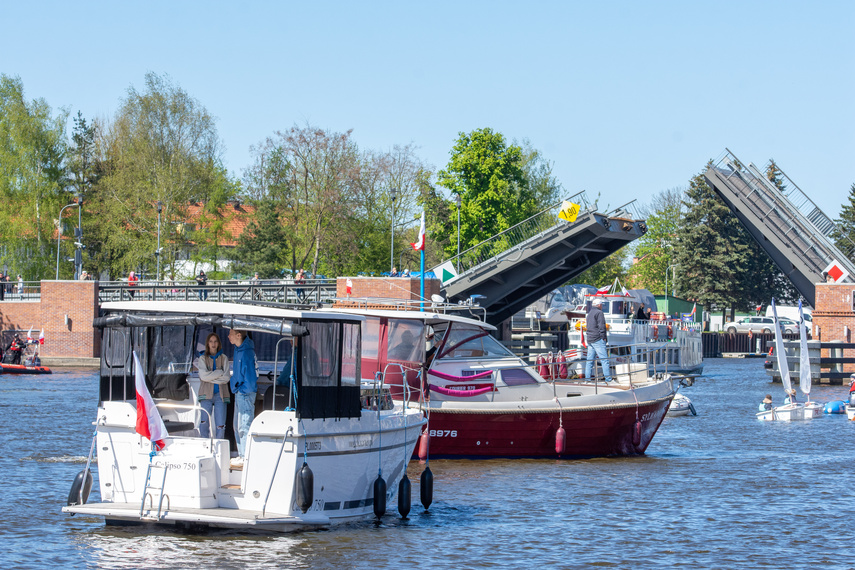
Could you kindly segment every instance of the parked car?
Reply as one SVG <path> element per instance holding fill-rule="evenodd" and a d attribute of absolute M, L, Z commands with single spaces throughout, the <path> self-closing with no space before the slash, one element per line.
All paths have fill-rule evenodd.
<path fill-rule="evenodd" d="M 724 325 L 723 329 L 729 333 L 743 332 L 762 333 L 771 333 L 775 331 L 774 319 L 771 317 L 745 317 L 733 322 L 729 322 Z M 798 323 L 786 318 L 779 318 L 781 330 L 784 334 L 796 334 L 798 331 Z"/>

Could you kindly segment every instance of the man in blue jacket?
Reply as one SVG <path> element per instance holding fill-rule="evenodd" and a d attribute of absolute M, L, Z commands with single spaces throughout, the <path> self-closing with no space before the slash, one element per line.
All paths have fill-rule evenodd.
<path fill-rule="evenodd" d="M 600 307 L 602 306 L 602 299 L 598 298 L 593 298 L 591 309 L 587 313 L 586 321 L 587 337 L 588 350 L 587 348 L 587 359 L 585 371 L 585 377 L 589 379 L 592 378 L 592 371 L 595 355 L 600 358 L 606 382 L 611 382 L 610 364 L 608 359 L 607 338 L 607 333 L 604 315 Z"/>
<path fill-rule="evenodd" d="M 235 347 L 234 351 L 230 387 L 235 399 L 234 429 L 236 442 L 239 456 L 231 460 L 231 467 L 242 467 L 245 459 L 246 441 L 250 426 L 254 417 L 257 391 L 257 369 L 256 358 L 253 340 L 247 336 L 247 331 L 231 329 L 228 336 L 229 340 Z"/>

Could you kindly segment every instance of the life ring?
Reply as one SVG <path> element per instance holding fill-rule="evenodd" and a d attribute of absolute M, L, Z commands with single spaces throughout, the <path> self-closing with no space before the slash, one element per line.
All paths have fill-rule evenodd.
<path fill-rule="evenodd" d="M 582 321 L 577 321 L 575 325 L 576 330 L 580 330 L 585 331 L 586 329 L 586 323 Z"/>
<path fill-rule="evenodd" d="M 668 324 L 670 325 L 667 325 L 668 338 L 671 339 L 673 338 L 673 332 L 672 325 Z"/>
<path fill-rule="evenodd" d="M 656 340 L 658 339 L 658 325 L 654 325 L 653 328 L 653 339 Z"/>

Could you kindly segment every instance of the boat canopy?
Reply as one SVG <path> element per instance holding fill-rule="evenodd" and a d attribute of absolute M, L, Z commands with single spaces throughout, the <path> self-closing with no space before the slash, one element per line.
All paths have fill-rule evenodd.
<path fill-rule="evenodd" d="M 133 353 L 138 353 L 152 397 L 182 401 L 190 396 L 188 378 L 209 334 L 214 333 L 220 337 L 224 353 L 232 361 L 234 347 L 224 340 L 228 329 L 248 330 L 254 343 L 259 372 L 268 374 L 269 390 L 275 390 L 274 385 L 286 386 L 276 393 L 303 418 L 360 417 L 361 327 L 364 317 L 352 315 L 295 311 L 280 314 L 269 309 L 273 316 L 236 314 L 246 306 L 232 304 L 229 308 L 217 307 L 225 314 L 187 313 L 179 310 L 133 311 L 129 306 L 107 313 L 93 321 L 95 327 L 101 329 L 100 400 L 135 400 Z"/>

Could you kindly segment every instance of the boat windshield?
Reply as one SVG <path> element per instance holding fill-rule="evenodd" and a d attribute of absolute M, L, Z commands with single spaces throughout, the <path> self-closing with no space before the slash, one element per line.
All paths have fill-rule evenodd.
<path fill-rule="evenodd" d="M 447 339 L 441 355 L 441 359 L 454 358 L 500 358 L 515 357 L 515 355 L 483 329 L 469 325 L 460 325 L 456 323 L 446 333 Z"/>

